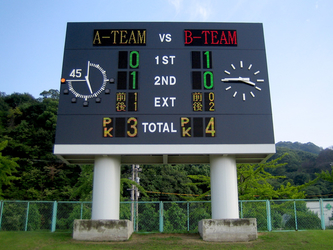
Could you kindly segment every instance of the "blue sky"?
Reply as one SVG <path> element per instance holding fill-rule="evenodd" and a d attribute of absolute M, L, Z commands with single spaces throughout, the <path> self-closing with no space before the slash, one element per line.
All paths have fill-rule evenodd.
<path fill-rule="evenodd" d="M 333 31 L 333 0 L 236 0 L 232 1 L 216 0 L 143 0 L 139 1 L 121 0 L 96 0 L 92 1 L 80 0 L 34 0 L 26 1 L 12 0 L 0 2 L 0 25 L 2 35 L 0 41 L 0 73 L 1 77 L 0 86 L 0 91 L 9 94 L 16 92 L 22 93 L 27 92 L 36 97 L 44 90 L 59 89 L 59 81 L 61 73 L 66 27 L 66 22 L 94 22 L 133 21 L 170 21 L 201 22 L 258 22 L 263 23 L 264 28 L 272 104 L 275 136 L 275 141 L 298 141 L 303 143 L 312 142 L 324 148 L 333 145 L 333 100 L 332 96 L 333 90 Z"/>

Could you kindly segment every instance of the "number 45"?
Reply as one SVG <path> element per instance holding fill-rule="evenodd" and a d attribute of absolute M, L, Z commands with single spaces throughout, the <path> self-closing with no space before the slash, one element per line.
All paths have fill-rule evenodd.
<path fill-rule="evenodd" d="M 76 78 L 80 78 L 82 75 L 82 69 L 73 69 L 69 75 L 71 77 Z"/>

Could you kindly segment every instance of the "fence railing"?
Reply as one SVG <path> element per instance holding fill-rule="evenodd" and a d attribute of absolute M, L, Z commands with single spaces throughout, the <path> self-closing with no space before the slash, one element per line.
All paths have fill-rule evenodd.
<path fill-rule="evenodd" d="M 333 229 L 333 199 L 320 199 L 316 200 L 269 200 L 239 201 L 239 214 L 240 218 L 257 218 L 257 223 L 258 231 L 297 230 L 322 229 Z M 0 201 L 0 230 L 5 231 L 25 231 L 48 230 L 52 232 L 59 231 L 72 231 L 74 219 L 91 219 L 92 202 L 56 201 Z M 120 219 L 124 219 L 133 220 L 135 231 L 144 232 L 198 232 L 198 222 L 203 219 L 207 219 L 211 218 L 211 201 L 190 202 L 184 201 L 166 202 L 158 201 L 150 202 L 146 201 L 144 202 L 134 202 L 133 207 L 131 202 L 121 202 L 120 207 Z"/>

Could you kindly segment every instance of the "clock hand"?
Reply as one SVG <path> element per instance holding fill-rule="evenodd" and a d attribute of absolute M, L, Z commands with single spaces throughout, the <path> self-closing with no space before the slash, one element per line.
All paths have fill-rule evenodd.
<path fill-rule="evenodd" d="M 93 93 L 92 90 L 90 82 L 88 76 L 85 76 L 86 81 L 91 94 Z"/>
<path fill-rule="evenodd" d="M 240 80 L 243 82 L 252 86 L 256 86 L 254 85 L 256 84 L 248 80 Z"/>
<path fill-rule="evenodd" d="M 245 78 L 239 77 L 237 78 L 226 78 L 220 80 L 224 82 L 235 81 L 250 80 L 249 78 Z"/>
<path fill-rule="evenodd" d="M 88 61 L 87 68 L 87 76 L 86 74 L 85 79 L 91 94 L 93 93 L 92 90 L 91 85 L 89 79 L 89 73 L 90 65 L 90 61 Z"/>
<path fill-rule="evenodd" d="M 250 85 L 255 86 L 255 83 L 251 82 L 250 79 L 250 78 L 239 77 L 237 78 L 224 78 L 220 80 L 224 82 L 235 81 L 240 81 Z"/>
<path fill-rule="evenodd" d="M 73 79 L 75 80 L 71 79 L 69 80 L 65 80 L 68 82 L 74 82 L 85 81 L 87 80 L 77 80 Z"/>
<path fill-rule="evenodd" d="M 90 65 L 90 61 L 88 61 L 87 70 L 87 76 L 85 77 L 89 77 L 89 73 Z"/>

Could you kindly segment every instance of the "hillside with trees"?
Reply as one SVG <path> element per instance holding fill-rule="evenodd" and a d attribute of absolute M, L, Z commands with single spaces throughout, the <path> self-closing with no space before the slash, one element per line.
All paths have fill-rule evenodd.
<path fill-rule="evenodd" d="M 281 161 L 281 163 L 286 163 L 286 165 L 278 169 L 274 169 L 269 171 L 272 175 L 281 175 L 286 176 L 282 183 L 290 183 L 297 186 L 318 179 L 314 184 L 309 186 L 304 189 L 308 198 L 317 198 L 326 197 L 333 198 L 333 187 L 332 182 L 327 181 L 322 178 L 318 178 L 322 172 L 331 172 L 333 164 L 333 150 L 329 149 L 323 149 L 311 143 L 302 144 L 297 142 L 296 143 L 286 142 L 280 142 L 276 144 L 277 148 L 277 153 L 271 158 L 272 160 L 285 154 L 287 154 Z M 280 182 L 271 182 L 275 186 L 280 185 Z"/>
<path fill-rule="evenodd" d="M 59 92 L 56 90 L 42 91 L 40 98 L 35 98 L 29 94 L 14 93 L 10 95 L 0 93 L 0 199 L 15 200 L 91 200 L 93 172 L 93 167 L 89 165 L 66 165 L 53 155 L 53 148 L 55 133 Z M 277 147 L 277 153 L 266 163 L 252 165 L 248 164 L 238 165 L 239 199 L 268 199 L 333 197 L 332 171 L 333 155 L 333 150 L 320 148 L 312 143 L 306 143 L 278 142 Z M 210 200 L 209 193 L 209 165 L 187 164 L 177 165 L 141 165 L 142 170 L 139 174 L 141 187 L 147 192 L 140 198 L 144 200 L 184 200 L 203 199 Z M 129 188 L 132 183 L 127 179 L 132 177 L 132 167 L 128 165 L 122 165 L 122 200 L 130 200 Z"/>

